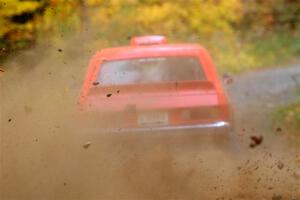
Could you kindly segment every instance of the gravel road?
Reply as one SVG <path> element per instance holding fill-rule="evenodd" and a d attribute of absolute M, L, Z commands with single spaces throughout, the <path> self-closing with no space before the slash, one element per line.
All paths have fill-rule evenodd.
<path fill-rule="evenodd" d="M 272 113 L 280 106 L 285 105 L 296 100 L 300 86 L 300 64 L 290 66 L 274 68 L 246 73 L 233 77 L 234 81 L 233 83 L 227 86 L 228 92 L 235 109 L 236 123 L 239 128 L 245 126 L 245 128 L 250 128 L 263 129 L 268 128 L 272 119 Z"/>

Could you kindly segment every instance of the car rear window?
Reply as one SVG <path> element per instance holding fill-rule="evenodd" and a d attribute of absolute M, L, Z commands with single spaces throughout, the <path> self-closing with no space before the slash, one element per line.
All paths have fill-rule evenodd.
<path fill-rule="evenodd" d="M 102 85 L 117 85 L 126 84 L 149 83 L 172 82 L 194 80 L 205 80 L 206 78 L 200 63 L 196 57 L 155 57 L 151 58 L 140 58 L 124 60 L 108 61 L 102 64 L 97 80 Z"/>

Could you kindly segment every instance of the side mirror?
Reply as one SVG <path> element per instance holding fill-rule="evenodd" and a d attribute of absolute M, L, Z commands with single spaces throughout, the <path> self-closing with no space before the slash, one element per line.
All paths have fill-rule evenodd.
<path fill-rule="evenodd" d="M 222 78 L 223 84 L 228 85 L 233 83 L 234 81 L 233 77 L 230 75 L 226 73 L 222 75 Z"/>

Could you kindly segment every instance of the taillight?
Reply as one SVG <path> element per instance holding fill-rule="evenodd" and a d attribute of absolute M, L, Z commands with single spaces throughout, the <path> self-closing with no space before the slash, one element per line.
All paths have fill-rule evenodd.
<path fill-rule="evenodd" d="M 214 119 L 220 117 L 220 108 L 218 107 L 198 107 L 200 108 L 195 108 L 187 109 L 182 111 L 181 116 L 182 118 L 187 120 L 190 119 Z"/>

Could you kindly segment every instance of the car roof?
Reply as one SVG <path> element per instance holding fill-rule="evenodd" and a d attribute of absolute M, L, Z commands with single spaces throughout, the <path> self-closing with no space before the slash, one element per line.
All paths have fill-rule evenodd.
<path fill-rule="evenodd" d="M 160 44 L 156 45 L 135 45 L 119 47 L 102 49 L 99 53 L 98 51 L 98 56 L 99 56 L 106 60 L 110 60 L 121 59 L 139 57 L 147 57 L 154 56 L 152 57 L 163 56 L 191 56 L 195 55 L 200 52 L 205 50 L 201 45 L 195 44 Z"/>

